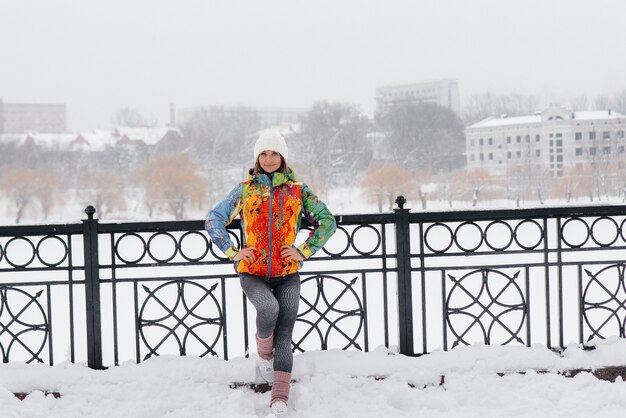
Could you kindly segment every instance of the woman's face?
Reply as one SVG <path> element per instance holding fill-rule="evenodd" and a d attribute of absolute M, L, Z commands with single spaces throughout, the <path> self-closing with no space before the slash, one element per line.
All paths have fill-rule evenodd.
<path fill-rule="evenodd" d="M 258 155 L 259 163 L 262 169 L 267 173 L 272 173 L 276 171 L 280 168 L 281 164 L 281 155 L 277 152 L 269 150 L 265 150 Z"/>

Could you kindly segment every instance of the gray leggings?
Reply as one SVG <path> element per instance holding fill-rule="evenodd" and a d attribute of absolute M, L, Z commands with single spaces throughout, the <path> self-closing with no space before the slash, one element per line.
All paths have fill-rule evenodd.
<path fill-rule="evenodd" d="M 264 339 L 274 334 L 274 370 L 292 373 L 293 355 L 291 344 L 293 330 L 298 311 L 300 292 L 300 277 L 297 273 L 282 277 L 267 279 L 241 272 L 240 277 L 241 286 L 245 294 L 257 311 L 256 322 L 258 336 Z"/>

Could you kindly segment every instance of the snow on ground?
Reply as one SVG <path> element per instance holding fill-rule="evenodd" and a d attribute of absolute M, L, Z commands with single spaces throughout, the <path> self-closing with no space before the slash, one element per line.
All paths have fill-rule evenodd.
<path fill-rule="evenodd" d="M 370 353 L 337 350 L 309 352 L 295 356 L 293 377 L 299 381 L 292 386 L 290 406 L 293 417 L 526 417 L 623 417 L 626 412 L 626 383 L 619 379 L 614 383 L 598 380 L 586 372 L 569 379 L 556 373 L 537 373 L 533 370 L 559 371 L 568 369 L 626 365 L 626 340 L 613 338 L 598 343 L 595 351 L 584 351 L 572 344 L 561 357 L 542 346 L 526 347 L 477 346 L 457 348 L 449 352 L 440 351 L 418 358 L 404 357 L 382 347 Z M 251 382 L 255 376 L 253 359 L 237 358 L 227 361 L 211 358 L 163 356 L 138 364 L 129 363 L 103 371 L 90 370 L 84 366 L 67 363 L 55 366 L 15 364 L 0 365 L 0 416 L 5 417 L 169 417 L 191 418 L 200 417 L 267 417 L 270 393 L 258 394 L 250 389 L 230 389 L 229 383 L 238 381 Z M 23 402 L 15 398 L 12 392 L 33 392 Z M 60 400 L 43 394 L 45 390 L 61 392 Z M 444 385 L 439 385 L 442 374 L 446 376 Z M 371 376 L 385 376 L 385 380 L 376 380 Z M 530 371 L 522 376 L 514 371 Z M 496 372 L 512 372 L 501 377 Z"/>
<path fill-rule="evenodd" d="M 322 417 L 584 417 L 588 416 L 621 417 L 626 416 L 626 384 L 620 380 L 615 383 L 600 381 L 585 372 L 569 379 L 555 373 L 541 374 L 532 370 L 560 370 L 609 366 L 626 366 L 626 340 L 612 339 L 599 342 L 595 351 L 584 351 L 572 344 L 561 357 L 541 346 L 523 347 L 475 346 L 455 349 L 449 352 L 436 352 L 420 358 L 409 358 L 380 349 L 370 353 L 333 351 L 317 351 L 296 355 L 293 376 L 299 381 L 292 388 L 291 406 L 293 418 Z M 253 359 L 237 358 L 227 361 L 209 358 L 163 356 L 138 364 L 130 363 L 104 371 L 93 371 L 84 366 L 67 363 L 53 366 L 11 363 L 0 365 L 0 418 L 45 417 L 122 417 L 127 418 L 266 417 L 270 393 L 258 394 L 248 389 L 230 389 L 229 383 L 237 381 L 251 382 L 255 376 Z M 344 189 L 328 195 L 329 204 L 337 214 L 376 212 L 374 204 L 365 205 L 361 196 Z M 74 223 L 83 218 L 82 203 L 56 209 L 47 222 L 61 221 Z M 12 224 L 13 215 L 8 200 L 0 201 L 0 219 Z M 149 220 L 144 214 L 131 212 L 120 219 Z M 42 222 L 34 212 L 25 217 L 23 223 Z M 24 401 L 19 401 L 12 392 L 32 392 Z M 63 396 L 59 399 L 44 395 L 43 391 L 58 391 Z M 495 372 L 529 371 L 524 375 L 513 373 L 500 377 Z M 488 207 L 510 207 L 511 203 L 492 202 Z M 445 209 L 444 202 L 438 205 L 429 203 L 429 210 Z M 202 219 L 204 211 L 190 214 L 193 219 Z M 414 210 L 419 208 L 416 202 L 406 205 Z M 441 375 L 445 375 L 445 385 L 439 386 Z M 385 376 L 385 380 L 376 380 L 371 376 Z"/>

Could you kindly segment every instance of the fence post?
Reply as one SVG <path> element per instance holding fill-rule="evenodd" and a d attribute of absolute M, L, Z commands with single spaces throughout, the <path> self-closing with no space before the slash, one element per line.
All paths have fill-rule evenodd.
<path fill-rule="evenodd" d="M 395 201 L 399 208 L 394 209 L 395 215 L 396 250 L 397 254 L 398 284 L 399 337 L 400 353 L 407 355 L 414 355 L 413 334 L 413 321 L 411 267 L 410 244 L 410 230 L 409 209 L 403 208 L 407 200 L 402 196 L 398 196 Z"/>
<path fill-rule="evenodd" d="M 86 317 L 87 334 L 88 366 L 93 369 L 103 369 L 102 358 L 102 345 L 100 295 L 99 263 L 98 248 L 98 220 L 93 218 L 96 210 L 93 206 L 87 206 L 84 211 L 87 215 L 88 219 L 83 219 L 83 239 L 84 253 L 85 275 Z"/>

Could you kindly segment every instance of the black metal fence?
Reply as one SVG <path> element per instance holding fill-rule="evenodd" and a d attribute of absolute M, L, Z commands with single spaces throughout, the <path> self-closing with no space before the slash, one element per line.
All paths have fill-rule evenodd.
<path fill-rule="evenodd" d="M 334 348 L 368 350 L 378 346 L 397 346 L 402 353 L 412 356 L 474 343 L 531 345 L 538 342 L 558 350 L 571 341 L 586 343 L 592 338 L 623 337 L 626 324 L 626 206 L 565 207 L 517 210 L 410 212 L 400 197 L 394 213 L 337 216 L 338 232 L 303 268 L 301 304 L 293 339 L 293 351 Z M 84 361 L 94 368 L 166 354 L 231 357 L 247 355 L 254 333 L 254 313 L 243 294 L 231 262 L 212 246 L 202 221 L 131 223 L 99 223 L 90 206 L 83 224 L 0 227 L 0 348 L 3 361 L 47 362 Z M 241 237 L 237 221 L 229 230 L 237 244 Z"/>

